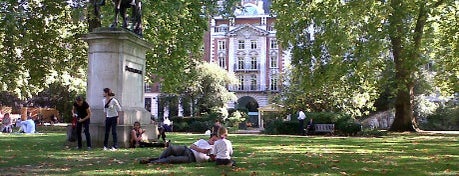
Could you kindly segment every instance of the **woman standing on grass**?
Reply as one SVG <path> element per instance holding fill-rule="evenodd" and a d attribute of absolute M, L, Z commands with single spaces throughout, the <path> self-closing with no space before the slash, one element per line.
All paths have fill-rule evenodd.
<path fill-rule="evenodd" d="M 115 96 L 115 95 L 110 88 L 104 88 L 103 91 L 103 95 L 105 98 L 103 99 L 104 107 L 104 112 L 106 117 L 105 122 L 105 131 L 104 146 L 104 150 L 115 150 L 118 148 L 117 139 L 117 128 L 119 113 L 121 111 L 121 107 L 117 99 L 113 97 Z M 109 149 L 108 143 L 110 128 L 112 133 L 113 139 L 113 144 Z"/>

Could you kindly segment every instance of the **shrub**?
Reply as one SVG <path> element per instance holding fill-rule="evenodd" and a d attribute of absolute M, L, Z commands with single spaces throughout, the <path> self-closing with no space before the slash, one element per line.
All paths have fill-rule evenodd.
<path fill-rule="evenodd" d="M 346 116 L 344 115 L 339 118 L 335 124 L 336 129 L 338 132 L 339 133 L 344 135 L 353 136 L 357 135 L 358 132 L 362 131 L 362 125 L 352 117 L 348 115 Z"/>
<path fill-rule="evenodd" d="M 360 132 L 358 133 L 362 136 L 369 137 L 378 137 L 387 135 L 387 131 L 383 131 L 375 129 L 365 128 L 367 129 L 364 129 Z"/>
<path fill-rule="evenodd" d="M 208 127 L 211 126 L 210 122 L 208 121 L 204 122 L 198 121 L 193 121 L 193 123 L 192 121 L 190 125 L 189 123 L 189 127 L 187 131 L 190 132 L 196 132 L 203 133 L 207 130 L 211 128 Z"/>
<path fill-rule="evenodd" d="M 238 127 L 238 125 L 242 122 L 246 120 L 247 113 L 246 115 L 245 113 L 238 111 L 234 111 L 236 112 L 231 113 L 228 119 L 227 118 L 228 123 L 227 123 L 229 127 Z"/>
<path fill-rule="evenodd" d="M 273 119 L 265 122 L 265 128 L 263 132 L 265 134 L 270 134 L 274 135 L 283 134 L 297 134 L 299 124 L 298 121 L 284 121 L 280 119 Z"/>
<path fill-rule="evenodd" d="M 420 128 L 424 130 L 459 130 L 459 107 L 455 106 L 456 107 L 447 107 L 439 108 L 432 114 L 427 116 L 426 121 L 422 123 L 420 123 Z"/>
<path fill-rule="evenodd" d="M 307 115 L 307 119 L 312 118 L 314 119 L 314 123 L 323 123 L 327 124 L 332 123 L 336 123 L 338 119 L 342 118 L 342 114 L 333 112 L 313 112 L 305 114 Z M 296 117 L 295 119 L 297 119 Z"/>

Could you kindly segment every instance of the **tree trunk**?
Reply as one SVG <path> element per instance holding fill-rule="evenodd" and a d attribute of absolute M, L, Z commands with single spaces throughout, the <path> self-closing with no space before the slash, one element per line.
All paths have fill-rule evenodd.
<path fill-rule="evenodd" d="M 395 118 L 389 130 L 390 131 L 397 131 L 401 132 L 406 131 L 417 131 L 417 124 L 414 117 L 413 110 L 413 90 L 414 86 L 411 84 L 412 85 L 401 86 L 405 88 L 399 88 L 396 99 L 395 110 Z"/>
<path fill-rule="evenodd" d="M 416 66 L 409 62 L 417 57 L 412 55 L 412 54 L 417 52 L 407 53 L 411 51 L 405 47 L 404 48 L 404 44 L 409 46 L 409 42 L 404 42 L 403 35 L 407 33 L 403 27 L 404 9 L 402 8 L 403 0 L 394 0 L 390 2 L 393 9 L 393 14 L 389 18 L 390 27 L 392 32 L 390 35 L 392 47 L 393 56 L 395 65 L 395 69 L 396 89 L 397 93 L 395 107 L 395 118 L 389 130 L 390 131 L 416 131 L 417 128 L 413 112 L 414 92 L 413 93 L 414 86 L 414 82 L 412 76 L 414 70 L 416 70 L 411 68 Z"/>

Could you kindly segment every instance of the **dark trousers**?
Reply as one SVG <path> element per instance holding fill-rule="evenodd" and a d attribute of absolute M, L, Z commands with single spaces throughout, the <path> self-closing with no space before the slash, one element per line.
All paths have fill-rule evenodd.
<path fill-rule="evenodd" d="M 305 135 L 304 122 L 304 118 L 303 120 L 299 120 L 299 134 L 301 135 Z"/>
<path fill-rule="evenodd" d="M 188 163 L 196 162 L 194 155 L 194 153 L 188 147 L 184 146 L 176 146 L 170 145 L 164 150 L 158 159 L 149 161 L 152 163 L 167 163 L 171 164 Z"/>
<path fill-rule="evenodd" d="M 113 147 L 118 148 L 117 141 L 117 120 L 118 116 L 114 117 L 106 117 L 105 124 L 105 134 L 104 143 L 104 147 L 108 147 L 108 143 L 110 128 L 112 133 L 113 139 Z"/>
<path fill-rule="evenodd" d="M 234 166 L 235 166 L 235 161 L 231 159 L 216 159 L 216 165 L 224 165 L 231 166 L 229 165 Z"/>
<path fill-rule="evenodd" d="M 82 134 L 82 129 L 84 126 L 84 132 L 86 140 L 87 146 L 87 147 L 91 147 L 91 138 L 89 130 L 89 120 L 87 120 L 81 123 L 79 121 L 76 125 L 76 131 L 77 129 L 76 135 L 77 133 L 78 148 L 81 148 L 82 146 L 82 137 L 81 132 Z"/>
<path fill-rule="evenodd" d="M 161 126 L 158 128 L 159 134 L 157 135 L 158 141 L 161 137 L 164 143 L 166 140 L 166 132 L 165 134 L 166 130 L 164 127 Z"/>

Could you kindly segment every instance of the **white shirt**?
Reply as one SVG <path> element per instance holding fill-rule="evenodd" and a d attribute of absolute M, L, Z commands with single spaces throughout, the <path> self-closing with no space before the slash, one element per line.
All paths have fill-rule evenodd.
<path fill-rule="evenodd" d="M 105 108 L 106 100 L 104 97 L 103 101 L 104 109 L 105 114 L 106 112 L 106 117 L 114 117 L 118 116 L 118 112 L 121 111 L 121 107 L 117 99 L 113 98 L 112 99 L 109 103 L 108 106 L 108 108 Z"/>
<path fill-rule="evenodd" d="M 216 157 L 216 159 L 231 159 L 231 155 L 233 154 L 233 150 L 231 141 L 228 140 L 224 138 L 216 141 L 215 140 L 214 149 L 212 152 Z"/>
<path fill-rule="evenodd" d="M 207 154 L 201 153 L 190 148 L 194 155 L 196 160 L 196 162 L 203 162 L 208 161 L 210 157 Z M 205 149 L 211 149 L 212 147 L 213 146 L 209 144 L 208 141 L 204 140 L 205 139 L 201 139 L 192 144 L 196 145 L 198 148 Z"/>
<path fill-rule="evenodd" d="M 35 124 L 33 120 L 31 119 L 27 119 L 29 120 L 23 121 L 21 122 L 22 128 L 25 133 L 35 133 Z"/>
<path fill-rule="evenodd" d="M 303 111 L 299 111 L 298 121 L 299 120 L 303 120 L 307 117 L 306 116 Z"/>

